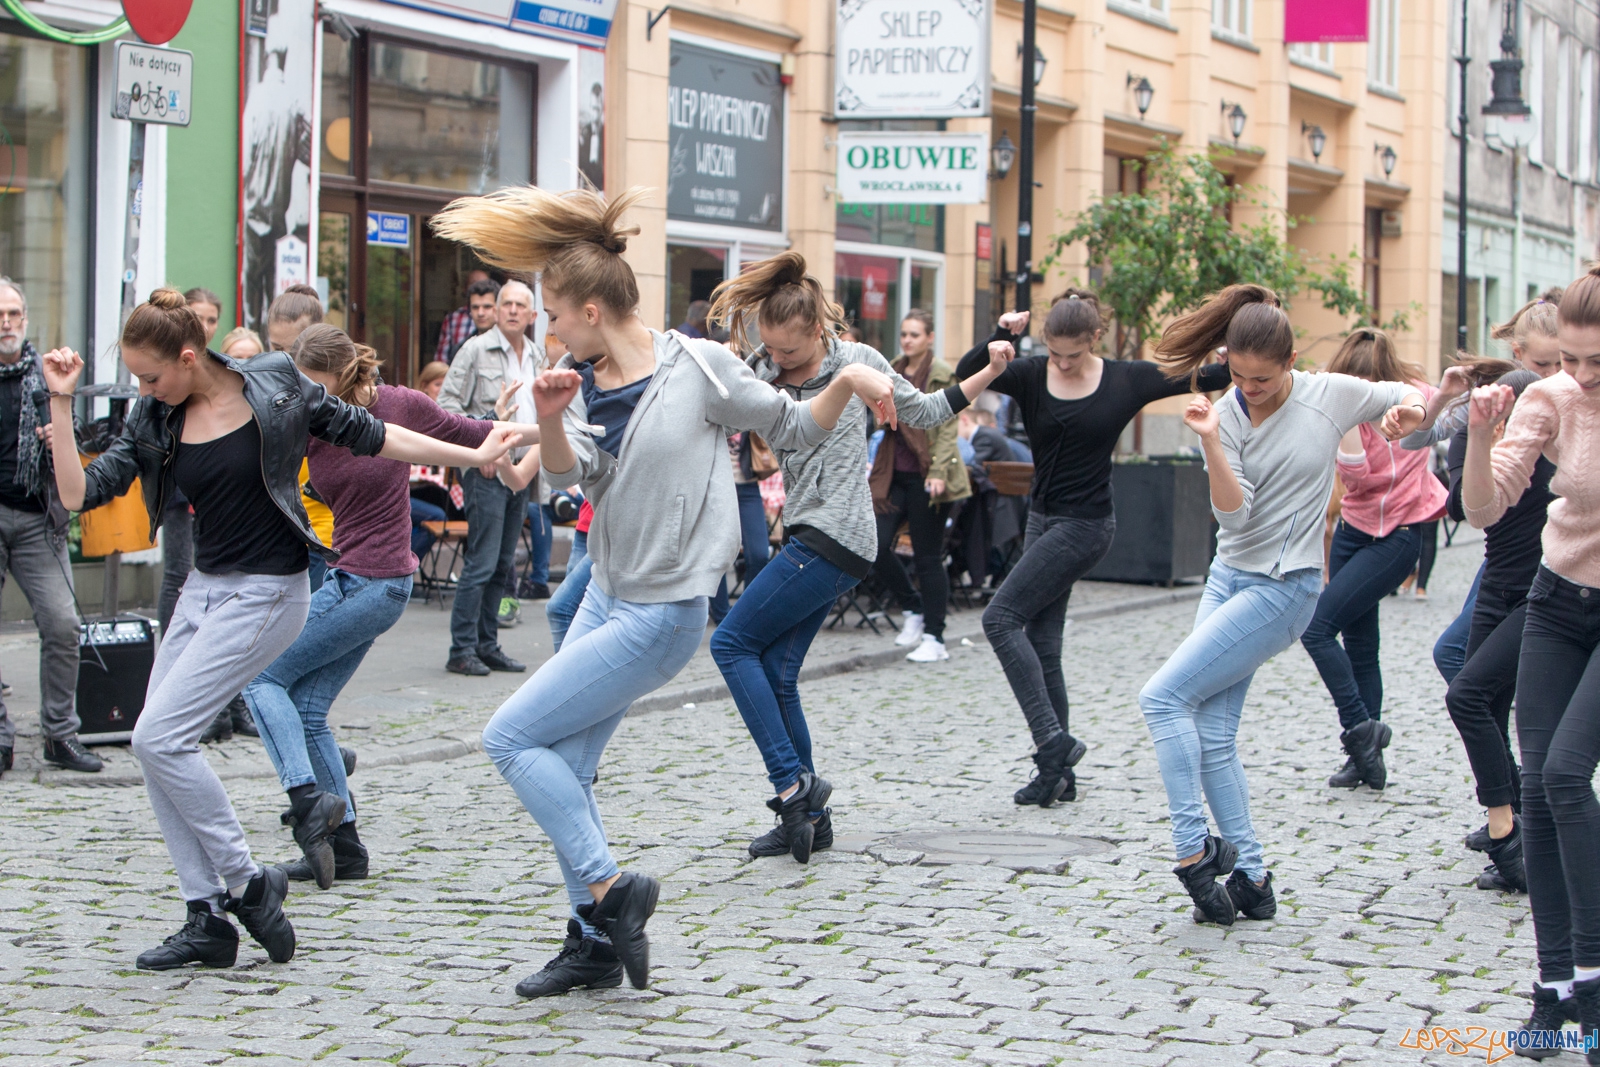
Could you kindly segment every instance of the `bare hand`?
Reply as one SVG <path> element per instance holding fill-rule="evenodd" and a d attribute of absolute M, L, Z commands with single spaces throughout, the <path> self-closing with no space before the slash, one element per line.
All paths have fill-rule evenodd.
<path fill-rule="evenodd" d="M 1416 405 L 1397 405 L 1387 411 L 1381 422 L 1380 431 L 1388 440 L 1398 440 L 1416 430 L 1427 417 L 1423 407 Z"/>
<path fill-rule="evenodd" d="M 893 382 L 880 372 L 861 364 L 850 364 L 841 371 L 855 394 L 863 400 L 874 414 L 879 423 L 887 425 L 892 429 L 899 428 L 893 393 Z"/>
<path fill-rule="evenodd" d="M 495 462 L 510 451 L 520 440 L 520 432 L 510 428 L 494 429 L 483 443 L 474 450 L 475 464 L 480 467 L 480 471 L 487 469 L 486 477 L 493 477 Z"/>
<path fill-rule="evenodd" d="M 1218 433 L 1220 422 L 1220 412 L 1204 393 L 1193 396 L 1183 415 L 1184 422 L 1190 429 L 1202 438 L 1208 438 Z"/>
<path fill-rule="evenodd" d="M 1026 311 L 1019 312 L 1011 312 L 1001 315 L 998 321 L 999 328 L 1015 335 L 1025 334 L 1032 312 Z"/>
<path fill-rule="evenodd" d="M 494 406 L 494 410 L 497 420 L 508 421 L 514 406 L 512 399 L 523 384 L 520 380 L 503 384 L 500 390 L 499 396 Z"/>
<path fill-rule="evenodd" d="M 1457 366 L 1446 369 L 1439 385 L 1439 393 L 1447 400 L 1456 398 L 1465 394 L 1471 389 L 1471 378 L 1466 368 Z"/>
<path fill-rule="evenodd" d="M 991 341 L 988 347 L 988 351 L 990 359 L 989 367 L 997 374 L 1003 371 L 1016 356 L 1014 347 L 1010 341 Z"/>
<path fill-rule="evenodd" d="M 944 479 L 936 478 L 928 478 L 925 484 L 925 488 L 930 497 L 937 497 L 943 495 L 946 491 L 947 485 Z"/>
<path fill-rule="evenodd" d="M 77 352 L 69 348 L 60 348 L 47 353 L 42 357 L 41 372 L 49 391 L 53 393 L 70 393 L 74 391 L 84 363 Z"/>
<path fill-rule="evenodd" d="M 532 387 L 537 415 L 541 419 L 560 415 L 569 405 L 580 389 L 582 380 L 577 371 L 569 369 L 551 369 L 536 378 Z"/>
<path fill-rule="evenodd" d="M 1469 432 L 1475 430 L 1479 431 L 1492 427 L 1508 415 L 1514 398 L 1514 393 L 1509 386 L 1494 384 L 1475 388 L 1472 392 L 1468 415 Z"/>

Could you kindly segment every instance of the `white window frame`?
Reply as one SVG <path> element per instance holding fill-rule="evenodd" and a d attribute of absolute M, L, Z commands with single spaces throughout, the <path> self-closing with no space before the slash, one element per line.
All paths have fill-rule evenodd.
<path fill-rule="evenodd" d="M 1120 11 L 1125 14 L 1130 14 L 1137 18 L 1153 19 L 1160 23 L 1167 23 L 1170 12 L 1170 0 L 1107 0 L 1107 8 L 1112 11 Z"/>
<path fill-rule="evenodd" d="M 1248 41 L 1251 35 L 1251 12 L 1253 0 L 1212 0 L 1212 26 L 1213 32 L 1226 38 L 1233 38 Z"/>
<path fill-rule="evenodd" d="M 935 267 L 938 271 L 935 296 L 935 307 L 928 309 L 934 315 L 936 336 L 943 336 L 946 319 L 946 294 L 949 274 L 946 254 L 894 245 L 882 245 L 845 241 L 835 241 L 835 252 L 898 260 L 899 305 L 894 311 L 894 320 L 898 325 L 910 309 L 911 269 L 914 264 Z M 891 361 L 899 355 L 898 351 L 894 354 L 881 353 Z"/>
<path fill-rule="evenodd" d="M 1577 157 L 1574 170 L 1577 180 L 1584 182 L 1593 182 L 1595 178 L 1595 145 L 1594 126 L 1597 121 L 1595 103 L 1596 51 L 1585 47 L 1581 53 L 1577 88 L 1578 92 Z"/>
<path fill-rule="evenodd" d="M 1369 25 L 1371 33 L 1368 49 L 1368 81 L 1370 85 L 1393 92 L 1399 91 L 1400 0 L 1371 0 L 1369 10 Z"/>
<path fill-rule="evenodd" d="M 1529 42 L 1527 76 L 1524 82 L 1528 92 L 1527 102 L 1530 107 L 1534 133 L 1527 150 L 1527 159 L 1533 164 L 1543 166 L 1545 161 L 1543 133 L 1544 117 L 1544 98 L 1545 42 L 1544 19 L 1530 13 L 1528 23 L 1528 38 Z"/>
<path fill-rule="evenodd" d="M 1297 42 L 1286 45 L 1291 63 L 1326 73 L 1335 73 L 1333 43 L 1329 42 Z"/>
<path fill-rule="evenodd" d="M 1569 176 L 1571 169 L 1573 83 L 1573 40 L 1565 34 L 1560 34 L 1557 41 L 1556 122 L 1555 166 L 1558 174 L 1564 177 Z"/>

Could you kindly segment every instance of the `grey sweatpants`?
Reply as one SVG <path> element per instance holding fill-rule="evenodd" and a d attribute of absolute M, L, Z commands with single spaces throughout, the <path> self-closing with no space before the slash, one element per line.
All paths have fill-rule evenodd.
<path fill-rule="evenodd" d="M 21 511 L 0 504 L 0 587 L 8 570 L 31 605 L 40 639 L 40 723 L 44 738 L 60 741 L 77 735 L 81 726 L 75 705 L 79 657 L 77 620 L 65 536 L 57 540 L 50 537 L 45 514 Z M 4 702 L 0 698 L 0 748 L 14 748 L 15 729 Z"/>
<path fill-rule="evenodd" d="M 152 669 L 144 709 L 133 732 L 132 749 L 142 766 L 148 793 L 186 901 L 211 900 L 252 877 L 257 869 L 226 790 L 200 750 L 199 738 L 220 709 L 293 643 L 306 622 L 310 596 L 306 572 L 288 576 L 240 574 L 208 575 L 194 569 L 188 577 Z"/>

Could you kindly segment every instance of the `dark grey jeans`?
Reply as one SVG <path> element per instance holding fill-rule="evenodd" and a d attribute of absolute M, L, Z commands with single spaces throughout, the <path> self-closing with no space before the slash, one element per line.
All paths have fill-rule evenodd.
<path fill-rule="evenodd" d="M 450 658 L 498 649 L 498 614 L 501 598 L 513 594 L 515 574 L 514 563 L 517 540 L 527 516 L 528 488 L 514 493 L 496 478 L 485 478 L 474 469 L 462 471 L 461 477 L 468 528 L 465 556 L 452 609 Z"/>
<path fill-rule="evenodd" d="M 40 723 L 44 738 L 59 740 L 77 736 L 81 723 L 74 707 L 79 660 L 77 623 L 65 537 L 56 542 L 48 533 L 45 514 L 19 511 L 0 504 L 0 588 L 8 571 L 14 577 L 32 608 L 40 637 Z M 14 748 L 15 728 L 0 697 L 0 748 Z"/>
<path fill-rule="evenodd" d="M 1067 695 L 1061 662 L 1065 617 L 1073 585 L 1108 553 L 1115 531 L 1115 518 L 1083 519 L 1045 515 L 1035 510 L 1029 514 L 1022 556 L 984 612 L 983 627 L 1026 718 L 1036 746 L 1043 746 L 1060 733 L 1070 733 Z"/>
<path fill-rule="evenodd" d="M 158 606 L 158 616 L 162 638 L 168 633 L 173 612 L 193 563 L 193 517 L 187 500 L 176 504 L 169 502 L 164 512 L 161 534 L 163 574 Z"/>

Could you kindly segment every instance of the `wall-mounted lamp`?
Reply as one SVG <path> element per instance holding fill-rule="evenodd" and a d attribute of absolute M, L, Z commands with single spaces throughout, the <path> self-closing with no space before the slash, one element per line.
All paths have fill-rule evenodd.
<path fill-rule="evenodd" d="M 1327 137 L 1320 125 L 1315 125 L 1302 121 L 1302 134 L 1307 135 L 1313 156 L 1314 162 L 1320 163 L 1320 156 L 1325 149 Z"/>
<path fill-rule="evenodd" d="M 1247 122 L 1247 114 L 1239 103 L 1222 100 L 1221 105 L 1221 110 L 1227 121 L 1235 146 L 1239 144 Z"/>
<path fill-rule="evenodd" d="M 998 181 L 1004 181 L 1014 162 L 1017 151 L 1015 144 L 1010 139 L 1006 130 L 1002 130 L 1001 138 L 991 147 L 992 178 Z"/>
<path fill-rule="evenodd" d="M 1378 155 L 1385 179 L 1390 178 L 1397 164 L 1398 157 L 1396 151 L 1392 145 L 1375 145 L 1375 151 Z"/>
<path fill-rule="evenodd" d="M 1137 76 L 1130 72 L 1127 76 L 1126 85 L 1133 88 L 1135 103 L 1142 122 L 1152 103 L 1154 89 L 1149 80 L 1143 76 Z"/>
<path fill-rule="evenodd" d="M 1047 59 L 1041 49 L 1035 46 L 1033 69 L 1033 84 L 1037 87 L 1042 81 L 1047 63 Z M 1023 45 L 1019 42 L 1016 53 L 1019 60 L 1023 57 Z"/>

